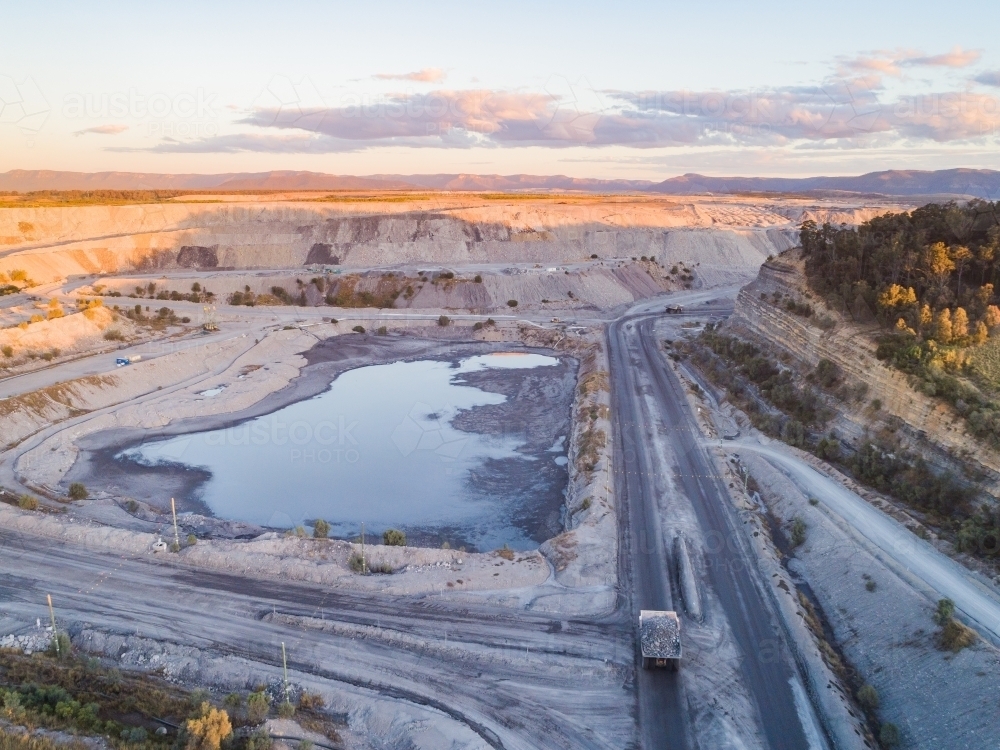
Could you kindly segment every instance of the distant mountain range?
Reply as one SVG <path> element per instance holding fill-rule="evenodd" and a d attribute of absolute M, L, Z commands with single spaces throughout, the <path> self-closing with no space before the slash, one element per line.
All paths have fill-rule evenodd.
<path fill-rule="evenodd" d="M 935 194 L 978 197 L 993 200 L 1000 199 L 1000 170 L 951 169 L 934 171 L 890 170 L 849 177 L 767 178 L 741 177 L 710 177 L 694 174 L 687 174 L 666 180 L 648 189 L 649 191 L 676 195 L 707 193 L 783 192 L 798 193 L 820 191 L 835 191 L 896 196 L 927 195 Z"/>
<path fill-rule="evenodd" d="M 991 170 L 952 169 L 935 171 L 893 170 L 848 177 L 774 178 L 766 177 L 715 177 L 687 174 L 657 183 L 643 180 L 601 180 L 562 176 L 449 174 L 344 176 L 302 171 L 275 171 L 255 173 L 197 174 L 169 174 L 114 172 L 85 173 L 41 170 L 13 170 L 0 174 L 0 191 L 29 192 L 43 190 L 140 190 L 144 189 L 237 191 L 244 190 L 304 191 L 315 190 L 380 190 L 523 191 L 527 190 L 600 192 L 649 192 L 674 195 L 753 193 L 796 193 L 841 192 L 890 196 L 943 195 L 978 197 L 993 200 L 1000 198 L 1000 172 Z"/>

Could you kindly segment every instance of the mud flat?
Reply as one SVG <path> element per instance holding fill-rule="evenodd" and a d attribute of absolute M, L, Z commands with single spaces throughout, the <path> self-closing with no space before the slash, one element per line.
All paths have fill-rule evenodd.
<path fill-rule="evenodd" d="M 81 481 L 98 493 L 138 500 L 157 510 L 169 510 L 170 497 L 178 498 L 180 511 L 241 521 L 265 528 L 288 528 L 320 518 L 330 521 L 337 536 L 353 537 L 364 520 L 376 534 L 391 526 L 405 530 L 411 543 L 489 549 L 507 544 L 516 549 L 530 549 L 559 532 L 568 476 L 566 455 L 577 362 L 571 357 L 551 357 L 552 351 L 497 343 L 452 343 L 408 336 L 376 337 L 349 335 L 322 340 L 304 355 L 308 363 L 287 386 L 242 411 L 182 419 L 155 430 L 120 428 L 100 431 L 78 439 L 79 456 L 64 481 Z M 446 381 L 453 394 L 439 393 L 433 407 L 408 392 L 407 383 L 430 377 Z M 365 401 L 364 407 L 339 401 L 333 405 L 334 415 L 321 414 L 323 402 L 337 395 L 338 386 L 355 383 L 345 398 Z M 321 430 L 325 424 L 328 447 L 318 449 L 295 437 Z M 291 420 L 291 437 L 274 438 L 282 419 Z M 270 497 L 263 487 L 272 484 Z"/>

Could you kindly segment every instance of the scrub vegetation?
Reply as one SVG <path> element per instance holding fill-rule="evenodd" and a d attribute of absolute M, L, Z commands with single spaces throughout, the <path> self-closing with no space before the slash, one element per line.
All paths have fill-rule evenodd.
<path fill-rule="evenodd" d="M 1000 509 L 977 503 L 973 484 L 951 474 L 934 471 L 922 457 L 905 449 L 891 430 L 884 430 L 867 438 L 856 450 L 843 443 L 828 427 L 836 402 L 859 404 L 867 391 L 863 386 L 848 386 L 835 364 L 823 359 L 804 380 L 757 345 L 719 332 L 710 323 L 696 339 L 667 343 L 673 357 L 688 357 L 713 383 L 726 391 L 727 398 L 745 413 L 758 430 L 837 465 L 865 485 L 890 496 L 923 515 L 924 520 L 955 544 L 956 550 L 983 558 L 995 558 L 1000 551 Z"/>

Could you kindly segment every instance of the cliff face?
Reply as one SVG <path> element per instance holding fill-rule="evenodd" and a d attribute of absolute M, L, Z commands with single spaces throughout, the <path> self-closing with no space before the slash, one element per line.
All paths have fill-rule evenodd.
<path fill-rule="evenodd" d="M 613 257 L 654 256 L 663 263 L 701 263 L 711 282 L 746 278 L 764 259 L 793 245 L 796 223 L 805 215 L 856 221 L 884 208 L 860 207 L 821 208 L 789 202 L 778 205 L 708 199 L 688 203 L 624 197 L 571 198 L 566 201 L 518 199 L 492 201 L 445 194 L 418 199 L 346 199 L 342 202 L 242 201 L 230 196 L 200 196 L 202 203 L 0 209 L 0 271 L 23 269 L 38 282 L 56 281 L 73 275 L 123 273 L 179 268 L 291 268 L 310 264 L 372 266 L 422 262 L 448 264 L 506 262 L 556 263 Z"/>
<path fill-rule="evenodd" d="M 804 265 L 796 250 L 764 263 L 756 280 L 739 291 L 734 314 L 725 325 L 732 333 L 756 340 L 790 357 L 790 364 L 803 373 L 814 368 L 823 357 L 837 364 L 851 383 L 865 382 L 869 389 L 862 403 L 842 407 L 833 426 L 841 436 L 854 442 L 860 440 L 866 432 L 876 432 L 891 416 L 899 419 L 903 426 L 901 432 L 925 454 L 931 449 L 928 460 L 944 469 L 956 470 L 958 456 L 970 462 L 988 476 L 984 487 L 995 495 L 1000 488 L 1000 456 L 966 433 L 963 420 L 948 404 L 925 395 L 910 387 L 906 376 L 876 359 L 873 335 L 878 331 L 874 325 L 860 325 L 824 307 L 816 297 L 810 298 L 804 274 Z M 798 316 L 772 302 L 775 291 L 782 294 L 781 304 L 788 298 L 811 304 L 817 311 L 813 318 Z M 826 315 L 836 322 L 831 330 L 822 330 L 815 319 Z M 881 410 L 875 415 L 867 406 L 876 398 L 881 402 Z"/>

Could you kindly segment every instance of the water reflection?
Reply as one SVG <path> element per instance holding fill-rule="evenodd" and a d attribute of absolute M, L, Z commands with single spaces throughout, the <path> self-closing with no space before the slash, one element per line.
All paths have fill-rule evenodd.
<path fill-rule="evenodd" d="M 501 353 L 473 356 L 454 363 L 428 360 L 362 367 L 341 374 L 323 394 L 229 428 L 185 435 L 147 443 L 122 452 L 117 458 L 147 464 L 171 464 L 208 469 L 212 476 L 200 489 L 200 497 L 217 516 L 275 527 L 292 527 L 320 517 L 329 521 L 336 535 L 354 534 L 362 520 L 375 532 L 390 527 L 458 529 L 464 538 L 481 549 L 507 544 L 520 549 L 536 546 L 523 532 L 511 524 L 503 496 L 471 486 L 468 473 L 495 459 L 534 460 L 516 453 L 523 442 L 516 434 L 484 435 L 458 430 L 450 424 L 459 411 L 505 402 L 505 396 L 454 382 L 461 375 L 486 369 L 520 369 L 557 365 L 558 359 L 541 355 Z"/>

